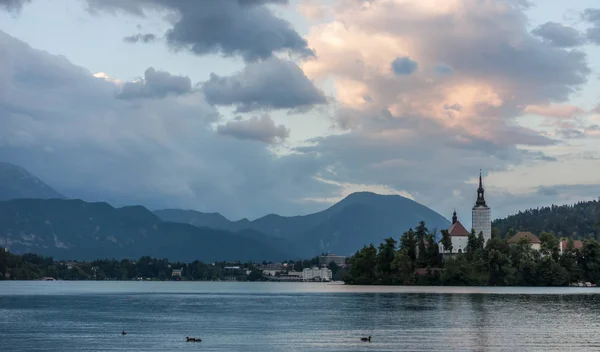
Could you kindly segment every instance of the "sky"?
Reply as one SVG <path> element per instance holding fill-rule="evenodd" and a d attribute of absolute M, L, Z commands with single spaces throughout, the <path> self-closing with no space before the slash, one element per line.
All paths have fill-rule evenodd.
<path fill-rule="evenodd" d="M 322 210 L 356 190 L 402 195 L 423 204 L 449 218 L 455 208 L 462 223 L 470 224 L 470 210 L 476 198 L 476 183 L 481 169 L 493 219 L 533 207 L 595 199 L 600 195 L 600 7 L 596 1 L 452 0 L 237 0 L 208 1 L 164 0 L 0 0 L 0 160 L 19 164 L 68 197 L 109 202 L 114 205 L 140 204 L 152 208 L 180 208 L 221 213 L 231 219 L 256 218 L 267 214 L 298 215 Z"/>

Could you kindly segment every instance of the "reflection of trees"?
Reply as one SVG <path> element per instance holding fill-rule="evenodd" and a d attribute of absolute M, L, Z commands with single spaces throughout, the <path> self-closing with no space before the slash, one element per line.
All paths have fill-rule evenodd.
<path fill-rule="evenodd" d="M 473 294 L 468 296 L 474 317 L 472 325 L 472 330 L 475 332 L 474 351 L 488 351 L 490 346 L 489 333 L 488 309 L 487 304 L 490 298 L 488 295 L 482 294 Z"/>

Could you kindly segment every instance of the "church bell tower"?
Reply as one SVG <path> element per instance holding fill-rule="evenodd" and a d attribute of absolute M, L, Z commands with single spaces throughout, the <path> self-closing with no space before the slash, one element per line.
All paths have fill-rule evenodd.
<path fill-rule="evenodd" d="M 481 231 L 486 242 L 491 239 L 491 209 L 487 206 L 484 195 L 485 191 L 483 187 L 481 170 L 480 169 L 479 182 L 479 186 L 477 189 L 477 198 L 474 206 L 472 210 L 472 225 L 474 230 L 477 236 Z"/>

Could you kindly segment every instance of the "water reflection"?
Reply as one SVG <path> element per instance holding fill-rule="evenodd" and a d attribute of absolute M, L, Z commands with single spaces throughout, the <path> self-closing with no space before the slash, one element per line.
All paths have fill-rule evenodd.
<path fill-rule="evenodd" d="M 488 301 L 491 296 L 481 295 L 468 295 L 469 298 L 472 305 L 472 311 L 474 316 L 472 328 L 475 332 L 473 343 L 476 351 L 487 351 L 490 343 L 488 331 Z"/>
<path fill-rule="evenodd" d="M 70 294 L 63 287 L 58 293 L 48 286 L 28 286 L 28 294 L 11 294 L 0 283 L 0 345 L 3 351 L 141 351 L 168 351 L 191 350 L 182 340 L 186 336 L 202 337 L 202 351 L 324 351 L 541 351 L 600 350 L 599 327 L 600 297 L 596 295 L 550 294 L 522 294 L 515 290 L 509 293 L 464 293 L 465 288 L 456 289 L 461 293 L 390 292 L 386 290 L 366 292 L 343 292 L 299 291 L 287 292 L 288 287 L 308 287 L 295 285 L 289 286 L 232 285 L 209 287 L 203 285 L 145 286 L 160 289 L 143 291 L 140 286 L 110 287 L 121 283 L 105 283 L 105 287 L 93 285 L 84 289 L 76 285 Z M 373 343 L 361 343 L 359 337 L 373 336 Z M 118 334 L 123 329 L 129 332 L 125 339 Z"/>

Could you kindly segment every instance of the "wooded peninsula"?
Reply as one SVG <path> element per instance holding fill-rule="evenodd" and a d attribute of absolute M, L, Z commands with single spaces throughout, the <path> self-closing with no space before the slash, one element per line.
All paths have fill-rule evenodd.
<path fill-rule="evenodd" d="M 345 283 L 359 285 L 435 285 L 458 286 L 462 285 L 477 286 L 489 285 L 494 286 L 566 286 L 573 283 L 588 282 L 595 284 L 600 282 L 600 243 L 593 239 L 586 239 L 580 248 L 575 248 L 573 239 L 565 239 L 565 248 L 560 251 L 559 240 L 552 233 L 544 232 L 538 237 L 541 244 L 539 250 L 533 248 L 528 238 L 522 238 L 518 243 L 509 243 L 508 239 L 501 237 L 496 228 L 492 234 L 492 238 L 485 244 L 482 234 L 476 235 L 473 231 L 469 234 L 467 247 L 464 253 L 451 253 L 450 249 L 451 241 L 447 232 L 442 230 L 442 241 L 436 242 L 434 233 L 428 230 L 423 221 L 414 230 L 410 229 L 401 236 L 398 243 L 394 238 L 388 238 L 376 248 L 374 245 L 366 246 L 349 259 L 349 270 L 344 279 Z"/>

